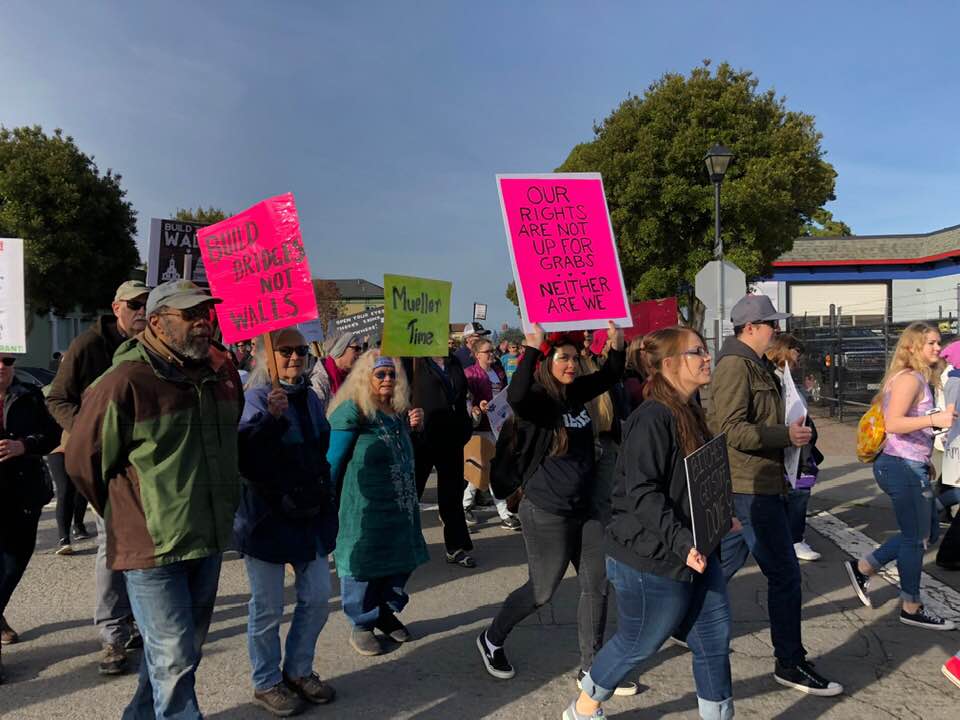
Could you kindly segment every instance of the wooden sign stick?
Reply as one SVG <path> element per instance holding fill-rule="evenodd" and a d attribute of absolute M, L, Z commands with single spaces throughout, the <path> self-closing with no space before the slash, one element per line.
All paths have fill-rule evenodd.
<path fill-rule="evenodd" d="M 265 354 L 269 372 L 271 379 L 273 388 L 278 390 L 279 386 L 278 371 L 272 338 L 269 332 L 261 334 L 261 340 L 264 344 Z"/>

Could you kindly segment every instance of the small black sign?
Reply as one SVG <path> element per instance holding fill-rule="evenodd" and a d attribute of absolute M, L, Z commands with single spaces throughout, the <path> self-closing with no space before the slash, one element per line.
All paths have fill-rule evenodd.
<path fill-rule="evenodd" d="M 384 307 L 376 307 L 360 313 L 335 319 L 333 322 L 334 330 L 339 333 L 344 333 L 348 332 L 357 335 L 378 334 L 382 333 L 384 322 Z"/>
<path fill-rule="evenodd" d="M 725 434 L 714 438 L 684 459 L 695 547 L 705 556 L 710 556 L 730 529 L 733 515 L 732 488 Z"/>
<path fill-rule="evenodd" d="M 204 224 L 175 220 L 153 218 L 151 222 L 146 284 L 152 288 L 162 283 L 183 278 L 185 269 L 186 257 L 190 255 L 191 281 L 205 288 L 209 285 L 196 238 L 197 229 L 205 227 Z"/>

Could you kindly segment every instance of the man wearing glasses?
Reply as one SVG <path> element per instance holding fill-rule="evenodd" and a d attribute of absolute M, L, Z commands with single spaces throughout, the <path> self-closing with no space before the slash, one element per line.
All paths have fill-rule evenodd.
<path fill-rule="evenodd" d="M 721 549 L 725 575 L 728 581 L 752 553 L 768 582 L 768 605 L 772 642 L 776 659 L 774 677 L 779 684 L 813 695 L 832 696 L 842 693 L 842 686 L 821 676 L 806 659 L 801 636 L 801 577 L 788 520 L 786 499 L 789 486 L 785 476 L 783 450 L 790 446 L 804 447 L 811 439 L 812 431 L 802 421 L 786 426 L 782 392 L 771 362 L 764 357 L 778 329 L 779 322 L 792 316 L 777 312 L 768 296 L 748 294 L 737 302 L 730 313 L 735 335 L 724 342 L 714 370 L 707 416 L 710 428 L 716 434 L 725 433 L 732 481 L 735 514 L 743 529 L 726 536 Z"/>
<path fill-rule="evenodd" d="M 229 352 L 212 338 L 215 299 L 190 281 L 180 280 L 162 284 L 150 292 L 146 303 L 147 328 L 118 348 L 111 368 L 88 389 L 66 449 L 66 469 L 107 524 L 107 565 L 124 573 L 130 604 L 144 640 L 144 653 L 137 690 L 122 717 L 201 717 L 193 681 L 212 616 L 224 550 L 229 547 L 239 497 L 238 426 L 244 402 L 238 373 Z"/>
<path fill-rule="evenodd" d="M 64 445 L 80 409 L 83 391 L 111 366 L 114 352 L 126 340 L 142 332 L 146 325 L 145 307 L 149 289 L 142 281 L 132 280 L 119 285 L 112 306 L 113 314 L 101 316 L 96 323 L 74 340 L 62 359 L 46 400 L 48 410 L 63 430 Z M 134 624 L 122 573 L 108 569 L 106 563 L 106 538 L 102 517 L 96 516 L 98 551 L 95 565 L 96 595 L 94 622 L 99 631 L 103 652 L 99 667 L 100 674 L 113 675 L 125 672 L 127 664 L 127 650 L 142 646 L 142 641 Z M 60 536 L 57 554 L 72 555 L 69 504 L 72 496 L 80 507 L 86 508 L 86 499 L 79 495 L 64 471 L 57 479 L 58 503 L 57 513 Z M 87 535 L 77 533 L 73 534 L 78 539 Z"/>

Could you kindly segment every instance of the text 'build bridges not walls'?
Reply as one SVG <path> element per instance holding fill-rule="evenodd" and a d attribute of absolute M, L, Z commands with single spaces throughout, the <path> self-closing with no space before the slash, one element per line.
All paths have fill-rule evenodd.
<path fill-rule="evenodd" d="M 197 235 L 212 293 L 225 301 L 216 307 L 225 342 L 231 343 L 318 318 L 316 301 L 306 252 L 301 235 L 297 211 L 292 192 L 259 202 L 247 210 L 219 223 L 200 229 Z"/>
<path fill-rule="evenodd" d="M 593 329 L 611 320 L 623 327 L 630 327 L 632 320 L 600 174 L 595 173 L 556 173 L 527 175 L 498 175 L 497 179 L 505 228 L 514 269 L 521 312 L 526 322 L 538 322 L 547 330 Z"/>

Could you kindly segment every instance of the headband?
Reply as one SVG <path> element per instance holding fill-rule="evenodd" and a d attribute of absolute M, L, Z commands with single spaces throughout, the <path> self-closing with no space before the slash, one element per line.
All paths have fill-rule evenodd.
<path fill-rule="evenodd" d="M 562 332 L 553 332 L 548 334 L 540 347 L 542 354 L 547 355 L 556 347 L 562 345 L 572 345 L 578 349 L 583 346 L 585 339 L 585 334 L 581 331 L 566 331 Z"/>
<path fill-rule="evenodd" d="M 375 362 L 374 369 L 382 367 L 389 367 L 394 368 L 395 366 L 394 362 L 392 358 L 380 356 Z"/>

